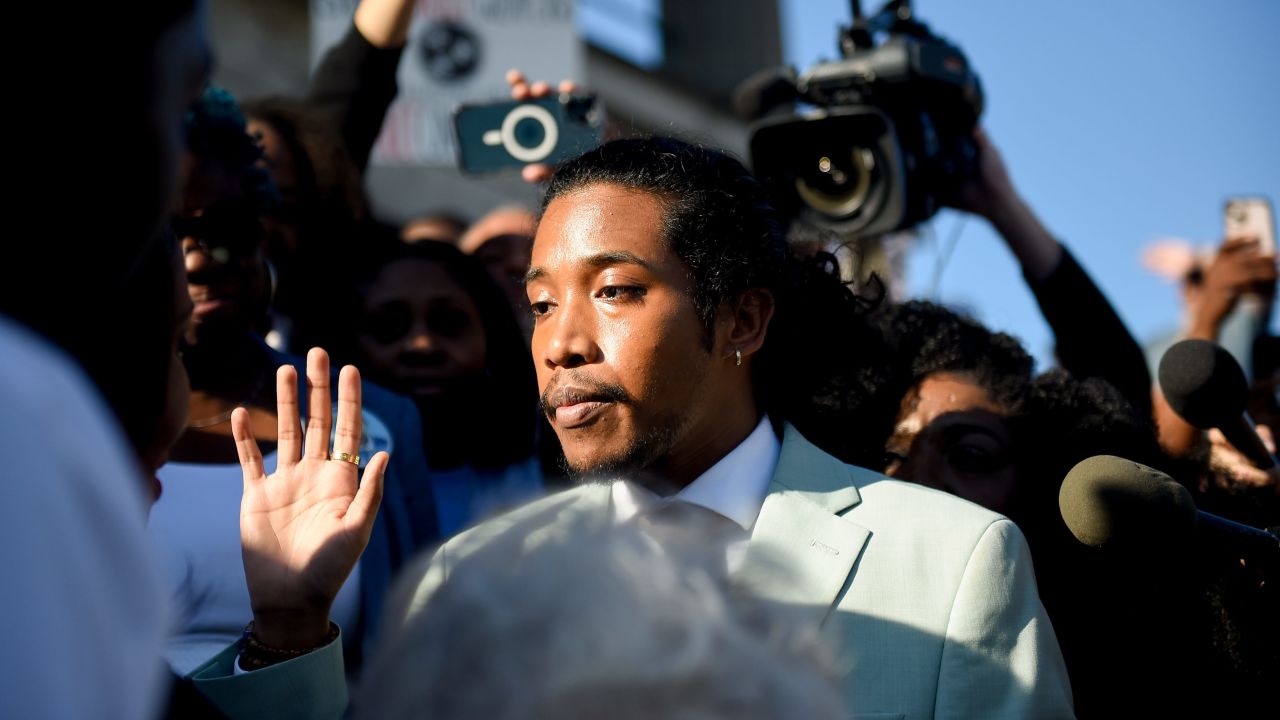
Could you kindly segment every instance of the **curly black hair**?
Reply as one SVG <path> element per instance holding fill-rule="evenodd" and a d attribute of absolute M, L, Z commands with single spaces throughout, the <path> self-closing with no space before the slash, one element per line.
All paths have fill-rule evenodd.
<path fill-rule="evenodd" d="M 222 88 L 209 85 L 200 98 L 189 110 L 185 119 L 187 149 L 198 162 L 211 164 L 220 168 L 238 180 L 243 195 L 259 213 L 265 214 L 275 209 L 279 202 L 279 193 L 268 169 L 261 163 L 262 151 L 256 139 L 247 133 L 245 118 L 233 96 Z"/>
<path fill-rule="evenodd" d="M 1047 524 L 1061 525 L 1058 509 L 1058 490 L 1065 475 L 1080 461 L 1096 455 L 1116 455 L 1171 473 L 1181 472 L 1160 448 L 1153 422 L 1136 409 L 1115 387 L 1098 378 L 1077 379 L 1064 369 L 1052 369 L 1035 378 L 1013 431 L 1019 480 L 1014 506 L 1010 513 L 1033 536 Z"/>
<path fill-rule="evenodd" d="M 706 330 L 705 340 L 709 348 L 715 315 L 723 303 L 737 299 L 749 289 L 766 289 L 774 296 L 775 310 L 763 348 L 757 355 L 754 380 L 758 401 L 775 422 L 786 420 L 795 424 L 810 440 L 849 461 L 864 459 L 860 448 L 876 444 L 875 436 L 887 436 L 892 421 L 873 428 L 866 423 L 881 420 L 883 413 L 862 412 L 871 396 L 845 389 L 870 385 L 886 359 L 878 333 L 866 323 L 866 310 L 875 303 L 855 293 L 842 279 L 836 258 L 825 252 L 802 255 L 791 251 L 786 239 L 786 220 L 772 206 L 764 188 L 739 161 L 720 151 L 671 138 L 652 137 L 611 141 L 564 164 L 555 173 L 542 204 L 543 213 L 554 199 L 594 185 L 614 185 L 653 194 L 663 204 L 663 238 L 688 266 L 693 287 L 692 302 Z"/>
<path fill-rule="evenodd" d="M 243 102 L 240 108 L 248 119 L 265 123 L 276 131 L 294 163 L 297 187 L 293 188 L 300 211 L 308 215 L 322 216 L 325 223 L 337 221 L 353 223 L 367 216 L 367 203 L 360 173 L 347 150 L 339 133 L 306 101 L 295 98 L 272 96 Z"/>
<path fill-rule="evenodd" d="M 1011 415 L 1020 414 L 1030 395 L 1035 361 L 1022 347 L 1017 339 L 1004 333 L 993 332 L 968 316 L 939 305 L 924 301 L 910 301 L 905 303 L 884 306 L 876 312 L 875 318 L 891 348 L 896 382 L 888 389 L 900 399 L 912 388 L 929 376 L 938 373 L 960 374 L 975 383 Z"/>

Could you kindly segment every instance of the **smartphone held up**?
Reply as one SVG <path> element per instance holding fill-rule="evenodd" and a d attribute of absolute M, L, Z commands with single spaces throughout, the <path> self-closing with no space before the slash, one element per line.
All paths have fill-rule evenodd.
<path fill-rule="evenodd" d="M 560 93 L 537 99 L 461 105 L 454 113 L 459 168 L 467 173 L 482 174 L 536 163 L 552 165 L 587 151 L 601 142 L 604 124 L 603 112 L 595 96 Z"/>
<path fill-rule="evenodd" d="M 1257 240 L 1259 254 L 1274 257 L 1276 253 L 1276 225 L 1271 203 L 1267 198 L 1259 196 L 1242 196 L 1228 198 L 1224 204 L 1224 239 L 1251 239 Z"/>

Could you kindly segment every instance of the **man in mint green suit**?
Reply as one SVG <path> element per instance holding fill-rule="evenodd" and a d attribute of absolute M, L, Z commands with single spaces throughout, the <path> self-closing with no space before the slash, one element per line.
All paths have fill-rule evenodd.
<path fill-rule="evenodd" d="M 1053 630 L 1038 597 L 1027 547 L 1014 523 L 983 508 L 938 491 L 893 480 L 841 462 L 818 449 L 788 425 L 781 443 L 781 452 L 741 564 L 732 576 L 760 596 L 809 610 L 814 620 L 836 635 L 843 657 L 852 662 L 844 685 L 845 701 L 855 717 L 956 718 L 1072 717 L 1070 687 Z M 420 610 L 458 562 L 506 530 L 556 523 L 580 512 L 610 513 L 612 486 L 592 483 L 555 495 L 477 527 L 447 543 L 430 561 L 408 571 L 401 618 Z"/>
<path fill-rule="evenodd" d="M 613 141 L 559 168 L 549 187 L 526 281 L 535 321 L 532 350 L 546 414 L 560 439 L 568 465 L 585 483 L 465 532 L 406 572 L 387 620 L 389 632 L 422 610 L 463 559 L 500 533 L 538 534 L 583 511 L 621 523 L 658 524 L 662 517 L 697 515 L 707 529 L 699 547 L 723 558 L 728 577 L 765 598 L 800 608 L 840 643 L 848 664 L 843 695 L 854 717 L 1072 717 L 1070 687 L 1052 628 L 1038 597 L 1029 554 L 1020 531 L 1007 519 L 958 498 L 844 464 L 808 442 L 789 422 L 814 422 L 815 399 L 832 387 L 848 387 L 871 340 L 833 262 L 789 256 L 779 224 L 759 186 L 740 164 L 720 153 L 667 139 Z"/>

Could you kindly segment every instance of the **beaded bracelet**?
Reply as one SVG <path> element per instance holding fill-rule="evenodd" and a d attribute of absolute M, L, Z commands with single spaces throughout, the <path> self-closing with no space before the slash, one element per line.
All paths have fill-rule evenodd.
<path fill-rule="evenodd" d="M 245 671 L 257 670 L 311 653 L 332 643 L 339 635 L 339 627 L 331 621 L 326 638 L 319 644 L 313 647 L 304 649 L 287 649 L 270 646 L 263 643 L 253 634 L 254 622 L 251 621 L 245 628 L 240 642 L 239 665 Z"/>

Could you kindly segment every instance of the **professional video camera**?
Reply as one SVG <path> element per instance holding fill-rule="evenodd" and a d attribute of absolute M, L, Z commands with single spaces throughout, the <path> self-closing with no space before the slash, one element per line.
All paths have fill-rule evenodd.
<path fill-rule="evenodd" d="M 754 122 L 749 146 L 754 173 L 766 183 L 781 209 L 850 237 L 868 237 L 914 225 L 930 218 L 974 170 L 977 152 L 971 135 L 984 106 L 980 83 L 962 52 L 913 18 L 909 0 L 890 0 L 874 17 L 864 18 L 858 0 L 852 0 L 853 25 L 840 30 L 841 60 L 815 65 L 798 78 L 793 68 L 771 69 L 757 74 L 740 85 L 735 98 L 738 112 Z M 815 108 L 795 115 L 797 103 L 809 103 Z M 781 108 L 790 113 L 779 117 Z"/>

